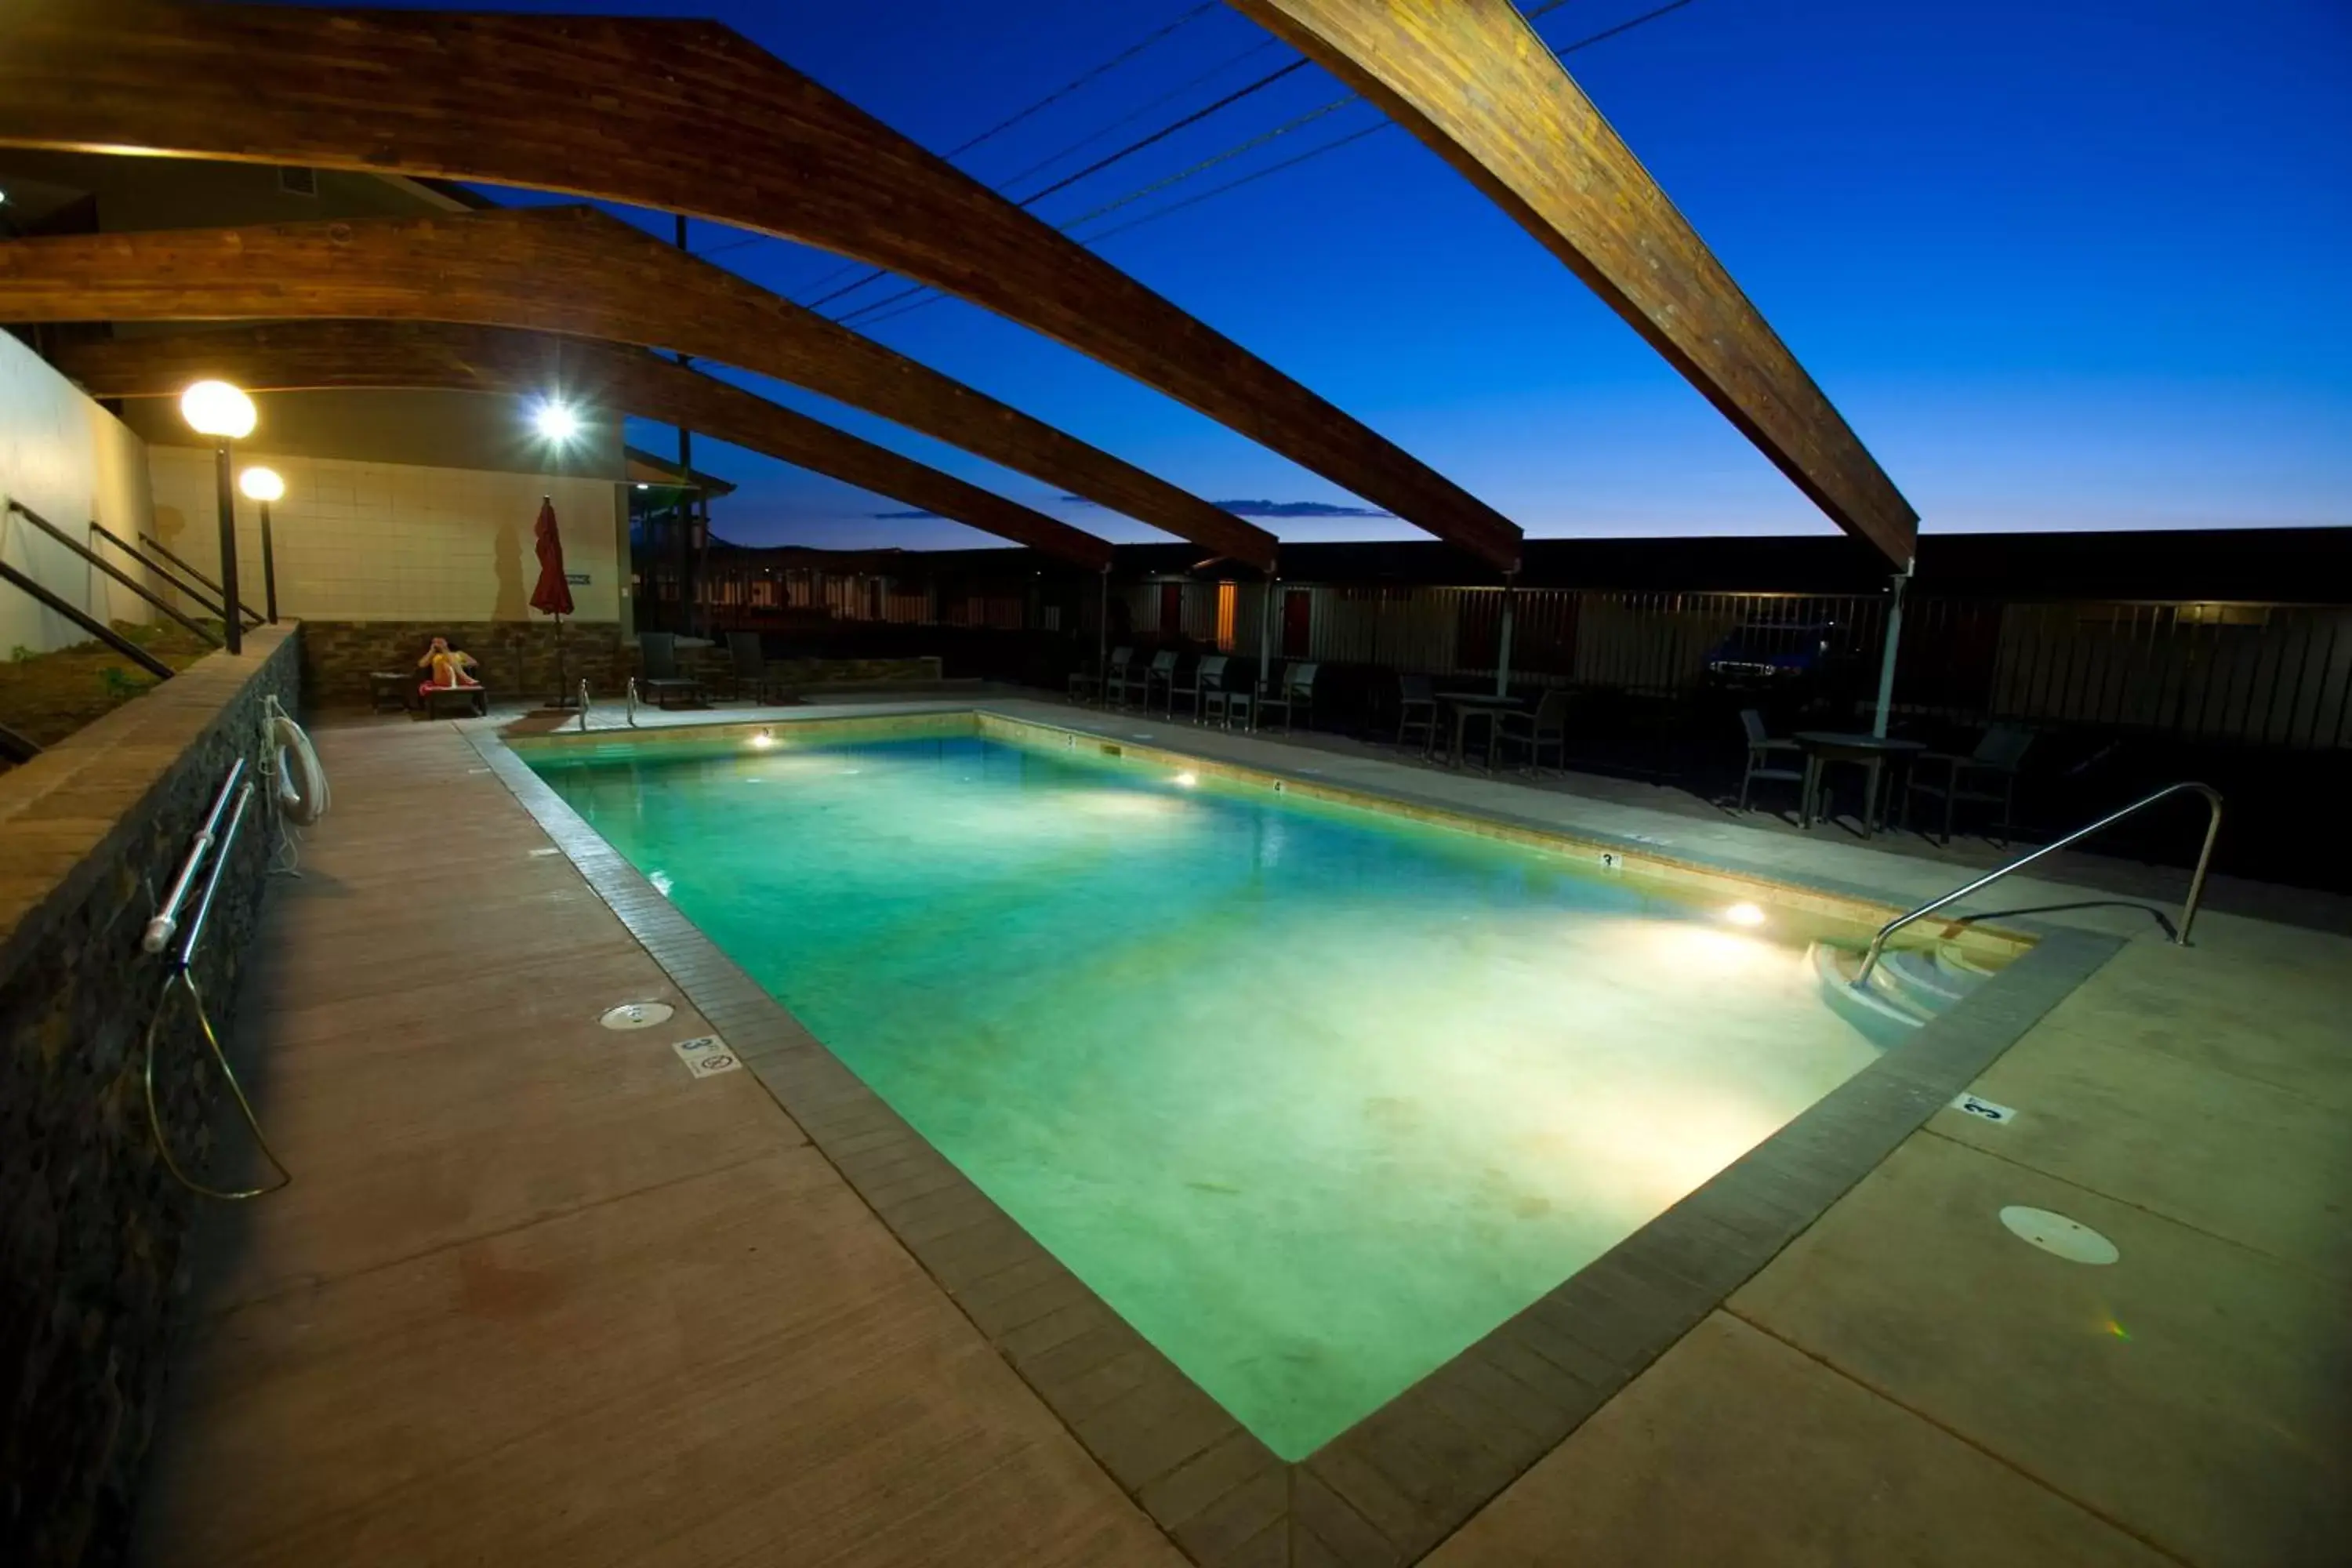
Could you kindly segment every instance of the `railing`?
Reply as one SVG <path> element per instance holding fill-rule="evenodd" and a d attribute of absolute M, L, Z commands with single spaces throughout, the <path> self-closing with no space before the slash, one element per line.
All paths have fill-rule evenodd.
<path fill-rule="evenodd" d="M 2209 825 L 2178 925 L 2171 939 L 2176 945 L 2187 945 L 2205 885 L 2210 858 L 2222 820 L 2223 802 L 2220 793 L 2210 785 L 2194 781 L 2173 784 L 2011 861 L 1943 897 L 1902 914 L 1881 928 L 1874 937 L 1852 984 L 1857 988 L 1865 985 L 1892 935 L 1905 926 L 1970 895 L 2036 860 L 2088 837 L 2172 795 L 2190 791 L 2204 796 L 2210 807 Z"/>
<path fill-rule="evenodd" d="M 293 1179 L 261 1131 L 252 1106 L 227 1059 L 194 971 L 205 927 L 257 788 L 241 756 L 229 772 L 183 863 L 164 903 L 142 933 L 142 947 L 149 953 L 163 953 L 178 934 L 178 947 L 167 954 L 166 973 L 143 1037 L 142 1079 L 151 1138 L 169 1174 L 190 1191 L 215 1200 L 243 1201 L 280 1190 Z M 276 1180 L 265 1184 L 234 1189 L 215 1188 L 195 1179 L 181 1166 L 171 1147 L 155 1089 L 155 1063 L 173 991 L 184 991 L 202 1037 L 257 1145 L 276 1173 Z M 202 873 L 205 879 L 184 930 L 178 929 L 179 917 Z"/>
<path fill-rule="evenodd" d="M 222 640 L 163 600 L 160 596 L 20 502 L 12 499 L 7 503 L 7 510 L 27 521 L 79 559 L 90 565 L 206 643 L 218 647 Z"/>

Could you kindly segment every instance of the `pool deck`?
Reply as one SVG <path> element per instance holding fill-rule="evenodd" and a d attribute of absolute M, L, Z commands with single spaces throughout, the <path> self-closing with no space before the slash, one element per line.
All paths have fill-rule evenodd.
<path fill-rule="evenodd" d="M 298 1180 L 285 1194 L 211 1215 L 142 1515 L 142 1555 L 158 1562 L 1181 1563 L 1181 1552 L 750 1071 L 691 1079 L 669 1045 L 711 1030 L 679 985 L 490 767 L 472 725 L 389 721 L 323 729 L 337 806 L 274 901 L 236 1032 L 265 1123 Z M 1428 1556 L 1432 1563 L 2323 1563 L 2348 1538 L 2352 1187 L 2352 942 L 2286 899 L 2303 924 L 2210 910 L 2189 949 L 2167 944 L 2146 914 L 2107 905 L 2042 916 L 2126 940 L 1971 1086 L 2020 1115 L 2002 1126 L 1940 1110 L 1766 1266 Z M 1954 858 L 1631 803 L 1622 788 L 1542 788 L 1404 765 L 1365 748 L 1308 747 L 1033 700 L 988 700 L 993 711 L 1657 846 L 1659 851 L 1924 900 L 1955 884 Z M 1219 1562 L 1380 1562 L 1382 1522 L 1343 1511 L 1323 1531 L 1225 1542 Z M 2012 1239 L 1993 1216 L 2013 1203 L 2067 1212 L 2114 1239 L 2122 1259 L 2105 1269 L 2063 1263 Z M 682 1010 L 664 1027 L 619 1035 L 596 1026 L 603 1007 L 656 998 Z M 2083 889 L 2017 879 L 2000 907 L 2073 902 Z M 644 719 L 647 723 L 740 721 L 766 710 Z"/>

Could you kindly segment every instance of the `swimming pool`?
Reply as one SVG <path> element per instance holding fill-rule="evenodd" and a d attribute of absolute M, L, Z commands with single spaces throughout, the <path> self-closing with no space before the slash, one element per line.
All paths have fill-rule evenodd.
<path fill-rule="evenodd" d="M 1796 904 L 1735 900 L 1595 865 L 1592 858 L 1290 795 L 1151 752 L 1115 755 L 1044 730 L 990 739 L 965 718 L 933 733 L 757 750 L 751 736 L 524 752 L 563 798 L 936 1147 L 1204 1389 L 1286 1459 L 1309 1453 L 1606 1250 L 1875 1058 L 1871 1043 L 1822 1003 L 1805 942 L 1853 928 Z"/>

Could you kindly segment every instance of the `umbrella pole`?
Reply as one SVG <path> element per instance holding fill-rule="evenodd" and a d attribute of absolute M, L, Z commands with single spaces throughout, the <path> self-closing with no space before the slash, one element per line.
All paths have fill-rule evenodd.
<path fill-rule="evenodd" d="M 568 695 L 569 682 L 564 656 L 562 635 L 563 616 L 558 613 L 554 617 L 555 658 L 557 672 L 554 700 L 551 705 L 559 709 L 569 705 L 572 700 Z"/>

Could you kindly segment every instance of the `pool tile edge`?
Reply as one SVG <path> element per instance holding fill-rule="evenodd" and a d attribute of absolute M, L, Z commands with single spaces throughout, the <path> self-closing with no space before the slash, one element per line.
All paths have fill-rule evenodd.
<path fill-rule="evenodd" d="M 2122 939 L 2017 920 L 2036 942 L 1981 987 L 1606 1253 L 1304 1460 L 1283 1462 L 948 1162 L 579 817 L 488 724 L 467 727 L 476 750 L 862 1200 L 1118 1485 L 1193 1561 L 1209 1568 L 1269 1561 L 1382 1564 L 1417 1562 L 1563 1440 L 1805 1229 L 2122 945 Z M 1301 777 L 1302 792 L 1472 817 L 1457 805 Z M 1059 727 L 973 705 L 924 711 L 1040 731 Z M 1708 871 L 1792 886 L 1789 875 L 1696 858 Z M 1885 901 L 1868 889 L 1813 882 L 1827 898 Z M 1507 829 L 1558 838 L 1559 828 L 1492 813 Z"/>

